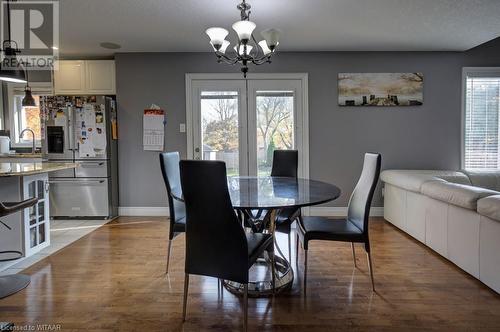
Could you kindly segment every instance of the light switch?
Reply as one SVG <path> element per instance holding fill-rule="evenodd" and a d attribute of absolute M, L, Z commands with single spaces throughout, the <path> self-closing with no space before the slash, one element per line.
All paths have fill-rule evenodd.
<path fill-rule="evenodd" d="M 180 126 L 180 131 L 181 133 L 185 133 L 186 131 L 186 125 L 183 123 L 181 123 Z"/>

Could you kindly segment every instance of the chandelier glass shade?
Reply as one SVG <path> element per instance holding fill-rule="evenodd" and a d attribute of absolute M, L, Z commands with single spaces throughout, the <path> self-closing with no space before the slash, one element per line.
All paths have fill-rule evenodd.
<path fill-rule="evenodd" d="M 218 62 L 232 65 L 241 64 L 241 69 L 245 78 L 248 71 L 248 64 L 261 65 L 267 63 L 271 63 L 271 58 L 274 54 L 279 43 L 280 30 L 276 29 L 266 29 L 261 32 L 262 40 L 257 41 L 254 34 L 256 28 L 256 24 L 249 20 L 251 6 L 243 0 L 237 7 L 240 12 L 241 20 L 236 22 L 232 25 L 232 29 L 236 32 L 238 39 L 237 43 L 232 48 L 228 48 L 231 43 L 226 38 L 229 34 L 228 30 L 220 27 L 212 27 L 207 29 L 206 32 L 210 39 L 210 43 L 215 53 Z"/>

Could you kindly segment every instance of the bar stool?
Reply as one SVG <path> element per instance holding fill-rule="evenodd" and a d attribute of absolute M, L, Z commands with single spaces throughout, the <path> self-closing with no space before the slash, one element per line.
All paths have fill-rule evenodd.
<path fill-rule="evenodd" d="M 0 299 L 7 297 L 18 292 L 28 286 L 30 282 L 30 276 L 19 274 L 14 275 L 0 276 Z M 2 217 L 21 211 L 26 208 L 28 208 L 36 204 L 38 200 L 37 198 L 31 198 L 21 202 L 11 203 L 0 203 L 0 217 Z M 18 259 L 22 257 L 23 253 L 19 251 L 0 251 L 0 255 L 8 254 L 16 256 L 5 259 L 0 258 L 0 262 L 10 261 Z M 9 226 L 0 220 L 0 223 L 8 229 L 11 230 Z"/>
<path fill-rule="evenodd" d="M 30 282 L 30 276 L 19 274 L 12 275 L 0 276 L 0 299 L 7 297 L 16 293 L 27 287 Z M 21 211 L 34 205 L 38 202 L 38 198 L 31 198 L 21 202 L 11 203 L 0 203 L 0 217 L 2 217 Z M 22 257 L 23 253 L 19 251 L 14 251 L 0 251 L 0 255 L 9 254 L 15 256 L 8 258 L 0 258 L 0 262 L 12 261 Z M 0 331 L 12 331 L 14 324 L 7 322 L 0 322 Z M 4 225 L 9 231 L 12 228 L 0 220 L 0 224 Z"/>

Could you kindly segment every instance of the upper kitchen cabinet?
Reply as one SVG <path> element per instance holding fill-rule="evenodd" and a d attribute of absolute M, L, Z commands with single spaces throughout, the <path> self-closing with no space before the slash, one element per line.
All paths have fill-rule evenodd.
<path fill-rule="evenodd" d="M 85 86 L 85 61 L 78 60 L 74 60 L 68 61 L 59 61 L 58 63 L 59 69 L 54 71 L 54 86 L 55 94 L 64 95 L 85 94 L 86 87 Z"/>
<path fill-rule="evenodd" d="M 112 95 L 116 94 L 115 81 L 115 62 L 112 60 L 94 60 L 90 61 L 86 61 L 86 85 L 88 94 L 105 95 Z"/>
<path fill-rule="evenodd" d="M 113 60 L 61 60 L 59 63 L 59 70 L 54 72 L 55 94 L 58 95 L 112 95 L 116 94 L 115 63 Z"/>

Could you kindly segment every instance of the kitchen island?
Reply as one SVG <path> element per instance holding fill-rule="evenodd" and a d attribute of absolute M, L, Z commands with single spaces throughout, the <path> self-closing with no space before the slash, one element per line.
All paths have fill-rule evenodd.
<path fill-rule="evenodd" d="M 34 197 L 38 197 L 38 203 L 32 207 L 28 208 L 21 212 L 10 215 L 2 218 L 2 220 L 10 229 L 0 224 L 0 251 L 21 251 L 25 257 L 33 255 L 50 244 L 50 237 L 49 190 L 50 190 L 48 173 L 58 171 L 75 168 L 79 165 L 75 163 L 43 162 L 3 162 L 0 158 L 0 202 L 17 202 Z"/>

